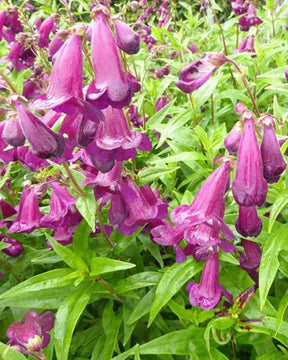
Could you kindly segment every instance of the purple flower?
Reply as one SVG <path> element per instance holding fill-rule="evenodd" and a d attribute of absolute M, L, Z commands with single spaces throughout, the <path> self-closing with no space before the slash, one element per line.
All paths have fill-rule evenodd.
<path fill-rule="evenodd" d="M 255 117 L 251 111 L 244 111 L 240 120 L 244 123 L 244 130 L 240 141 L 237 160 L 236 175 L 232 185 L 232 190 L 235 201 L 242 206 L 261 206 L 265 201 L 267 193 L 267 184 L 263 176 L 263 169 L 260 151 L 254 127 Z"/>
<path fill-rule="evenodd" d="M 262 124 L 264 125 L 264 133 L 261 145 L 261 152 L 263 167 L 263 174 L 265 178 L 268 183 L 272 183 L 277 182 L 282 174 L 286 168 L 286 163 L 281 152 L 279 143 L 277 139 L 274 127 L 274 122 L 272 116 L 267 113 L 262 120 Z"/>
<path fill-rule="evenodd" d="M 196 54 L 200 52 L 199 51 L 195 44 L 192 42 L 190 42 L 187 48 L 191 51 L 192 54 Z"/>
<path fill-rule="evenodd" d="M 98 125 L 98 124 L 88 119 L 83 117 L 80 121 L 78 128 L 77 137 L 77 141 L 79 145 L 85 147 L 89 145 L 94 139 L 97 131 Z"/>
<path fill-rule="evenodd" d="M 232 11 L 237 15 L 241 15 L 247 12 L 248 8 L 248 4 L 242 0 L 236 0 L 236 1 L 232 3 Z"/>
<path fill-rule="evenodd" d="M 48 48 L 48 60 L 53 61 L 54 64 L 57 55 L 56 54 L 60 48 L 61 48 L 64 43 L 64 41 L 68 35 L 67 32 L 62 30 L 63 31 L 58 31 L 51 41 Z"/>
<path fill-rule="evenodd" d="M 285 73 L 285 77 L 287 83 L 288 81 L 288 67 L 286 67 L 285 71 L 284 75 Z"/>
<path fill-rule="evenodd" d="M 154 241 L 163 245 L 175 245 L 184 238 L 188 243 L 211 246 L 218 244 L 220 240 L 217 234 L 221 233 L 228 238 L 233 239 L 234 235 L 223 220 L 225 206 L 224 195 L 227 189 L 227 185 L 229 182 L 229 174 L 231 166 L 229 161 L 224 161 L 218 169 L 213 172 L 203 184 L 191 205 L 182 205 L 175 208 L 171 213 L 171 219 L 176 225 L 167 224 L 156 227 L 151 231 Z"/>
<path fill-rule="evenodd" d="M 232 296 L 228 293 L 224 289 L 219 283 L 219 262 L 217 254 L 213 251 L 209 256 L 204 266 L 201 278 L 200 283 L 190 282 L 187 287 L 187 289 L 189 292 L 189 299 L 192 306 L 199 306 L 203 308 L 201 309 L 207 310 L 215 308 L 220 301 L 221 295 L 225 295 L 230 302 L 232 302 Z"/>
<path fill-rule="evenodd" d="M 257 210 L 255 206 L 245 207 L 240 205 L 239 210 L 239 216 L 237 220 L 236 219 L 235 227 L 238 233 L 244 237 L 257 237 L 260 233 L 262 229 L 262 223 L 259 217 L 258 218 Z"/>
<path fill-rule="evenodd" d="M 237 53 L 248 52 L 255 53 L 254 42 L 254 36 L 252 35 L 250 36 L 246 36 L 240 44 L 238 48 L 233 52 Z M 254 56 L 255 58 L 255 55 Z"/>
<path fill-rule="evenodd" d="M 2 240 L 5 243 L 10 244 L 10 246 L 2 250 L 6 255 L 13 257 L 18 257 L 24 250 L 24 246 L 18 241 L 14 239 L 4 236 Z"/>
<path fill-rule="evenodd" d="M 54 27 L 54 23 L 53 16 L 49 16 L 51 17 L 46 18 L 41 24 L 39 28 L 39 34 L 38 45 L 41 49 L 42 48 L 48 47 L 49 41 L 49 35 L 51 31 L 52 31 Z"/>
<path fill-rule="evenodd" d="M 255 26 L 259 25 L 264 22 L 258 17 L 256 15 L 255 5 L 253 3 L 249 4 L 249 5 L 247 14 L 240 18 L 239 21 L 240 27 L 242 31 L 248 31 L 251 26 Z"/>
<path fill-rule="evenodd" d="M 30 39 L 27 39 L 27 35 L 25 34 L 21 34 L 19 35 L 23 35 L 18 37 L 17 41 L 13 42 L 11 45 L 9 53 L 7 57 L 7 60 L 11 61 L 12 64 L 16 71 L 18 72 L 22 70 L 33 66 L 35 57 L 36 57 L 35 51 L 30 43 Z"/>
<path fill-rule="evenodd" d="M 163 108 L 169 103 L 170 103 L 170 100 L 164 95 L 162 95 L 156 102 L 155 106 L 155 110 L 158 112 L 159 111 Z"/>
<path fill-rule="evenodd" d="M 136 231 L 139 226 L 143 226 L 151 221 L 163 219 L 167 216 L 167 210 L 168 204 L 162 201 L 157 190 L 152 191 L 150 187 L 146 185 L 139 187 L 133 182 L 129 176 L 127 176 L 124 183 L 119 183 L 120 189 L 111 197 L 111 205 L 108 214 L 109 219 L 111 223 L 118 226 L 119 231 L 127 235 Z"/>
<path fill-rule="evenodd" d="M 21 146 L 23 146 L 26 140 L 21 128 L 19 121 L 17 118 L 10 117 L 9 119 L 5 121 L 5 123 L 2 135 L 3 140 L 8 144 L 14 147 Z"/>
<path fill-rule="evenodd" d="M 262 252 L 261 249 L 257 243 L 243 239 L 242 238 L 242 243 L 245 253 L 245 255 L 244 255 L 240 253 L 240 267 L 248 273 L 250 277 L 254 280 L 257 286 L 258 286 L 258 282 L 259 278 L 257 271 L 258 268 L 260 264 Z"/>
<path fill-rule="evenodd" d="M 116 108 L 121 108 L 128 105 L 131 100 L 132 92 L 130 80 L 126 73 L 123 71 L 119 54 L 113 35 L 105 18 L 105 15 L 101 12 L 97 12 L 94 20 L 92 24 L 92 34 L 91 41 L 93 66 L 95 75 L 95 79 L 88 88 L 87 97 L 88 101 L 96 105 L 97 108 L 101 109 L 105 108 L 109 105 Z"/>
<path fill-rule="evenodd" d="M 135 54 L 139 52 L 140 48 L 140 39 L 139 35 L 132 30 L 126 23 L 120 20 L 116 20 L 114 24 L 116 39 L 117 46 L 126 53 L 129 54 Z"/>
<path fill-rule="evenodd" d="M 237 154 L 241 137 L 242 133 L 241 128 L 241 123 L 239 122 L 237 122 L 229 133 L 224 140 L 224 144 L 230 155 L 234 153 L 236 153 Z"/>
<path fill-rule="evenodd" d="M 53 328 L 54 324 L 54 313 L 50 312 L 46 312 L 40 316 L 34 311 L 31 311 L 27 313 L 26 312 L 23 322 L 16 322 L 11 325 L 7 330 L 7 336 L 9 340 L 7 344 L 13 347 L 24 354 L 31 354 L 31 352 L 41 352 L 41 350 L 47 346 L 50 340 L 50 336 L 47 332 Z"/>
<path fill-rule="evenodd" d="M 20 200 L 19 215 L 14 219 L 13 224 L 8 231 L 8 233 L 20 233 L 24 232 L 29 233 L 35 229 L 40 227 L 40 222 L 43 215 L 40 211 L 38 204 L 38 200 L 35 193 L 35 187 L 30 187 L 32 188 L 25 187 L 22 192 Z"/>
<path fill-rule="evenodd" d="M 33 154 L 40 158 L 47 159 L 49 158 L 60 157 L 63 155 L 65 147 L 65 141 L 62 135 L 54 132 L 39 119 L 28 110 L 25 106 L 20 103 L 17 103 L 16 107 L 19 117 L 20 125 L 23 132 L 26 138 L 30 144 Z"/>
<path fill-rule="evenodd" d="M 216 53 L 211 53 L 205 55 L 201 58 L 192 62 L 187 66 L 182 69 L 179 73 L 179 81 L 175 84 L 179 89 L 186 93 L 191 93 L 200 87 L 209 80 L 212 75 L 216 72 L 218 68 L 226 62 L 229 61 L 224 55 Z"/>
<path fill-rule="evenodd" d="M 157 78 L 161 78 L 165 76 L 169 75 L 170 71 L 170 65 L 167 64 L 161 68 L 156 72 L 156 76 Z"/>
<path fill-rule="evenodd" d="M 0 199 L 0 208 L 2 215 L 2 219 L 0 222 L 0 228 L 5 227 L 9 228 L 11 226 L 12 222 L 13 221 L 9 221 L 5 220 L 5 219 L 9 218 L 17 213 L 17 212 L 12 205 L 11 205 L 4 200 L 2 199 Z"/>
<path fill-rule="evenodd" d="M 46 227 L 50 227 L 55 229 L 58 227 L 62 226 L 65 222 L 67 218 L 68 213 L 75 210 L 75 204 L 76 200 L 72 197 L 65 186 L 60 186 L 56 181 L 51 183 L 52 192 L 50 202 L 50 214 L 46 215 L 41 218 L 41 226 Z"/>

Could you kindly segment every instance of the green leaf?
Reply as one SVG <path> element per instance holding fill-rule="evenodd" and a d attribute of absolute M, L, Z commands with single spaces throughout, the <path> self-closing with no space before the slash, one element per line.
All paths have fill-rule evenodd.
<path fill-rule="evenodd" d="M 124 279 L 120 280 L 116 286 L 115 291 L 118 294 L 122 294 L 130 291 L 133 290 L 145 287 L 154 285 L 159 281 L 162 276 L 162 274 L 156 272 L 149 271 L 145 272 L 136 274 Z"/>
<path fill-rule="evenodd" d="M 200 328 L 196 328 L 192 329 L 188 329 L 172 332 L 139 346 L 139 351 L 141 355 L 165 355 L 169 354 L 176 355 L 191 355 L 196 356 L 191 359 L 208 359 L 210 358 L 207 350 L 205 344 L 203 337 L 204 333 L 204 329 Z M 128 355 L 134 354 L 135 348 L 129 350 L 125 353 L 119 355 L 113 358 L 113 360 L 122 360 L 126 359 Z"/>
<path fill-rule="evenodd" d="M 284 224 L 277 231 L 275 235 L 273 234 L 266 238 L 265 244 L 263 249 L 261 261 L 259 271 L 259 281 L 260 301 L 260 305 L 261 309 L 263 309 L 269 290 L 276 275 L 279 265 L 278 255 L 281 250 L 286 248 L 287 244 L 288 224 Z"/>
<path fill-rule="evenodd" d="M 128 320 L 127 323 L 129 325 L 133 324 L 135 322 L 148 313 L 149 313 L 154 297 L 155 291 L 153 287 L 143 298 L 142 296 L 142 298 L 135 307 Z"/>
<path fill-rule="evenodd" d="M 164 120 L 167 115 L 171 114 L 171 112 L 170 111 L 174 103 L 174 101 L 173 101 L 169 103 L 163 108 L 159 111 L 155 113 L 152 117 L 151 116 L 148 122 L 147 123 L 147 127 L 148 125 L 149 129 L 153 129 L 156 125 L 158 125 Z"/>
<path fill-rule="evenodd" d="M 82 220 L 75 232 L 73 238 L 73 247 L 74 253 L 79 255 L 87 264 L 90 264 L 91 252 L 89 248 L 89 240 L 91 231 L 91 227 L 89 226 L 85 220 Z"/>
<path fill-rule="evenodd" d="M 26 360 L 26 357 L 19 352 L 10 347 L 0 342 L 0 360 Z"/>
<path fill-rule="evenodd" d="M 55 347 L 57 358 L 63 360 L 67 360 L 73 333 L 77 323 L 81 315 L 88 303 L 90 299 L 90 295 L 89 288 L 85 289 L 82 288 L 77 290 L 66 298 L 61 304 L 56 314 L 54 329 L 54 333 Z"/>
<path fill-rule="evenodd" d="M 6 299 L 12 298 L 18 296 L 25 296 L 28 292 L 28 294 L 32 292 L 36 293 L 44 290 L 62 287 L 69 285 L 73 280 L 65 278 L 73 271 L 64 267 L 63 269 L 57 269 L 46 272 L 35 276 L 15 286 L 11 289 L 0 295 L 0 303 L 1 305 L 1 300 Z"/>
<path fill-rule="evenodd" d="M 109 360 L 112 358 L 114 350 L 116 346 L 117 342 L 119 329 L 122 321 L 122 317 L 121 314 L 115 315 L 113 308 L 113 303 L 111 300 L 106 306 L 104 310 L 103 315 L 102 321 L 103 327 L 106 337 L 102 354 L 99 358 L 99 360 Z"/>
<path fill-rule="evenodd" d="M 96 213 L 96 203 L 95 196 L 93 188 L 87 187 L 85 187 L 85 196 L 78 196 L 78 198 L 76 202 L 76 207 L 81 214 L 87 222 L 91 228 L 93 232 L 95 231 Z"/>
<path fill-rule="evenodd" d="M 286 189 L 285 192 L 281 192 L 274 202 L 270 213 L 268 227 L 268 232 L 270 233 L 275 222 L 279 214 L 288 203 L 288 192 Z"/>
<path fill-rule="evenodd" d="M 106 273 L 117 271 L 121 271 L 123 270 L 130 269 L 136 266 L 137 265 L 112 259 L 108 258 L 96 257 L 92 259 L 91 264 L 91 269 L 90 276 L 96 276 L 101 274 Z"/>
<path fill-rule="evenodd" d="M 283 319 L 284 314 L 288 306 L 288 289 L 285 294 L 282 298 L 279 304 L 279 305 L 277 313 L 277 328 L 276 332 L 278 332 L 281 327 Z"/>
<path fill-rule="evenodd" d="M 194 95 L 195 99 L 196 107 L 199 109 L 211 96 L 217 86 L 219 81 L 221 77 L 221 73 L 220 75 L 215 76 L 210 79 L 205 84 L 195 91 Z"/>
<path fill-rule="evenodd" d="M 166 271 L 158 285 L 156 290 L 155 297 L 151 310 L 148 323 L 148 327 L 150 326 L 155 318 L 159 312 L 168 302 L 181 288 L 184 284 L 188 282 L 191 278 L 201 270 L 202 266 L 199 262 L 197 262 L 190 257 L 183 262 L 174 264 Z"/>
<path fill-rule="evenodd" d="M 46 237 L 56 253 L 57 253 L 68 266 L 75 270 L 81 270 L 84 272 L 88 272 L 88 268 L 86 263 L 85 263 L 83 259 L 74 252 L 66 247 L 62 245 L 51 237 L 50 235 L 46 233 Z"/>

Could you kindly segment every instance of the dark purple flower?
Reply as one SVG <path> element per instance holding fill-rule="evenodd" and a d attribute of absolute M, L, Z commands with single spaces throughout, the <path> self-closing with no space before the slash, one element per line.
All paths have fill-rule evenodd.
<path fill-rule="evenodd" d="M 0 199 L 0 208 L 2 215 L 2 219 L 0 223 L 0 228 L 5 227 L 9 228 L 12 224 L 12 220 L 7 221 L 6 219 L 9 218 L 17 213 L 17 212 L 12 205 L 11 205 L 4 200 L 2 199 Z"/>
<path fill-rule="evenodd" d="M 52 30 L 53 30 L 54 24 L 53 16 L 49 16 L 51 17 L 46 18 L 41 24 L 39 28 L 39 34 L 38 45 L 41 49 L 42 48 L 48 47 L 49 41 L 49 36 Z"/>
<path fill-rule="evenodd" d="M 244 123 L 244 130 L 240 141 L 237 160 L 236 175 L 232 185 L 232 190 L 235 201 L 242 206 L 260 206 L 264 204 L 267 193 L 267 184 L 263 176 L 263 170 L 261 156 L 259 147 L 255 131 L 254 124 L 256 120 L 254 114 L 250 111 L 244 111 L 240 120 Z"/>
<path fill-rule="evenodd" d="M 224 140 L 224 144 L 230 155 L 238 152 L 239 145 L 242 133 L 241 128 L 241 123 L 239 122 L 237 122 L 229 133 Z"/>
<path fill-rule="evenodd" d="M 24 33 L 22 37 L 18 37 L 17 41 L 13 42 L 11 45 L 9 53 L 7 57 L 7 60 L 11 61 L 12 64 L 16 71 L 18 72 L 22 70 L 33 66 L 36 55 L 34 50 L 31 44 L 29 44 L 30 41 Z"/>
<path fill-rule="evenodd" d="M 246 36 L 240 44 L 238 48 L 233 52 L 237 53 L 248 52 L 255 53 L 254 42 L 254 36 L 252 35 L 248 36 Z"/>
<path fill-rule="evenodd" d="M 46 227 L 56 228 L 62 226 L 66 220 L 68 213 L 75 210 L 75 204 L 76 200 L 72 197 L 65 186 L 61 186 L 56 181 L 51 183 L 52 192 L 50 202 L 50 214 L 46 215 L 41 218 L 41 226 Z"/>
<path fill-rule="evenodd" d="M 139 118 L 138 113 L 138 108 L 136 106 L 132 105 L 130 105 L 128 111 L 129 118 L 131 123 L 133 123 L 134 126 L 138 128 L 144 125 L 144 120 L 143 118 Z"/>
<path fill-rule="evenodd" d="M 192 42 L 190 42 L 187 48 L 191 51 L 192 54 L 196 54 L 200 52 L 199 51 L 195 44 Z"/>
<path fill-rule="evenodd" d="M 219 283 L 219 262 L 217 254 L 213 251 L 209 256 L 204 266 L 202 274 L 200 283 L 190 282 L 187 287 L 187 289 L 189 292 L 189 299 L 192 306 L 199 306 L 203 308 L 201 309 L 207 310 L 215 308 L 219 302 L 222 294 L 226 296 L 231 303 L 232 301 L 232 296 L 224 290 L 224 289 Z"/>
<path fill-rule="evenodd" d="M 277 182 L 282 174 L 286 168 L 286 163 L 281 152 L 279 143 L 277 139 L 274 127 L 274 123 L 273 119 L 271 115 L 267 114 L 262 120 L 262 124 L 264 125 L 264 133 L 261 145 L 261 152 L 263 167 L 263 174 L 265 178 L 268 183 L 272 183 Z"/>
<path fill-rule="evenodd" d="M 123 71 L 119 54 L 113 35 L 103 13 L 98 11 L 92 24 L 92 35 L 91 39 L 93 67 L 95 75 L 95 79 L 88 88 L 87 97 L 88 101 L 96 105 L 100 109 L 106 108 L 109 105 L 116 108 L 121 108 L 128 105 L 131 101 L 132 91 L 128 75 Z"/>
<path fill-rule="evenodd" d="M 288 81 L 288 67 L 286 67 L 285 72 L 285 77 L 287 83 Z"/>
<path fill-rule="evenodd" d="M 24 246 L 18 241 L 14 239 L 4 236 L 2 240 L 5 243 L 10 244 L 10 246 L 2 250 L 6 255 L 13 257 L 18 257 L 24 250 Z"/>
<path fill-rule="evenodd" d="M 170 71 L 170 65 L 167 64 L 164 66 L 156 72 L 156 76 L 157 78 L 161 78 L 165 76 L 169 75 Z"/>
<path fill-rule="evenodd" d="M 255 5 L 252 3 L 249 4 L 249 5 L 247 14 L 240 18 L 239 21 L 240 27 L 242 31 L 248 31 L 251 26 L 255 26 L 259 25 L 264 22 L 258 17 L 256 15 Z"/>
<path fill-rule="evenodd" d="M 51 41 L 48 48 L 48 60 L 51 61 L 55 62 L 56 54 L 60 48 L 61 48 L 64 43 L 64 41 L 68 35 L 67 32 L 62 30 L 63 31 L 58 31 Z"/>
<path fill-rule="evenodd" d="M 20 125 L 23 132 L 26 138 L 30 144 L 33 154 L 41 158 L 47 159 L 49 158 L 60 157 L 63 155 L 65 147 L 65 142 L 64 137 L 60 134 L 54 132 L 39 119 L 34 115 L 22 104 L 18 103 L 16 107 L 19 117 Z"/>
<path fill-rule="evenodd" d="M 154 241 L 163 245 L 175 245 L 184 238 L 188 242 L 192 244 L 197 244 L 201 245 L 214 246 L 219 242 L 218 234 L 221 233 L 228 238 L 233 239 L 234 235 L 223 220 L 225 206 L 224 195 L 227 189 L 227 184 L 229 179 L 231 166 L 230 161 L 224 161 L 218 169 L 213 172 L 203 184 L 191 205 L 182 205 L 175 208 L 171 213 L 171 219 L 176 225 L 167 224 L 156 227 L 151 231 Z"/>
<path fill-rule="evenodd" d="M 54 324 L 54 313 L 50 312 L 46 312 L 40 316 L 34 311 L 31 311 L 27 313 L 26 312 L 23 322 L 16 322 L 11 325 L 7 330 L 7 336 L 9 340 L 7 344 L 13 347 L 17 350 L 25 354 L 29 354 L 32 352 L 39 352 L 48 345 L 50 340 L 50 336 L 47 332 L 53 328 Z"/>
<path fill-rule="evenodd" d="M 262 223 L 259 217 L 258 218 L 257 210 L 255 206 L 245 207 L 240 205 L 239 210 L 239 216 L 237 220 L 236 219 L 235 227 L 238 233 L 244 237 L 257 237 L 260 233 L 262 229 Z"/>
<path fill-rule="evenodd" d="M 250 241 L 243 239 L 242 238 L 242 243 L 245 253 L 245 255 L 244 255 L 240 253 L 240 267 L 248 273 L 250 277 L 254 280 L 257 286 L 258 286 L 259 276 L 257 272 L 257 270 L 260 264 L 262 252 L 260 246 L 255 242 Z"/>
<path fill-rule="evenodd" d="M 83 117 L 80 121 L 78 128 L 77 137 L 77 141 L 79 145 L 85 147 L 91 143 L 94 139 L 97 131 L 98 125 L 98 124 Z"/>
<path fill-rule="evenodd" d="M 179 73 L 179 81 L 175 84 L 179 89 L 186 93 L 191 93 L 200 87 L 209 80 L 212 75 L 216 72 L 219 67 L 229 60 L 224 55 L 216 53 L 211 53 L 205 55 L 201 58 L 192 62 L 187 66 L 182 69 Z"/>
<path fill-rule="evenodd" d="M 24 232 L 29 233 L 35 229 L 40 227 L 40 222 L 43 215 L 39 210 L 38 201 L 37 197 L 35 193 L 35 187 L 30 187 L 32 188 L 25 187 L 22 192 L 20 202 L 19 212 L 18 216 L 14 219 L 13 224 L 8 231 L 8 233 L 20 233 Z"/>
<path fill-rule="evenodd" d="M 244 2 L 243 1 L 243 0 L 237 0 L 232 3 L 232 11 L 237 15 L 241 15 L 247 12 L 248 8 L 248 3 Z"/>
<path fill-rule="evenodd" d="M 14 147 L 23 146 L 26 140 L 21 128 L 18 118 L 11 117 L 5 121 L 5 123 L 2 135 L 3 140 L 8 144 Z"/>
<path fill-rule="evenodd" d="M 116 39 L 117 46 L 126 53 L 129 54 L 135 54 L 139 52 L 140 48 L 140 39 L 139 35 L 132 30 L 126 23 L 120 20 L 116 20 L 114 24 Z"/>
<path fill-rule="evenodd" d="M 155 110 L 158 112 L 159 111 L 163 108 L 169 103 L 170 103 L 170 100 L 164 95 L 162 95 L 156 102 L 155 106 Z"/>

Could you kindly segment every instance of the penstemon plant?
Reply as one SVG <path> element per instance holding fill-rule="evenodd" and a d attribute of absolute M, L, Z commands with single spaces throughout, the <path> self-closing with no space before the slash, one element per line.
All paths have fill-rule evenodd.
<path fill-rule="evenodd" d="M 111 1 L 107 0 L 83 1 L 2 0 L 0 7 L 0 229 L 0 360 L 35 360 L 207 359 L 230 359 L 271 360 L 288 358 L 288 248 L 287 244 L 288 198 L 286 161 L 288 132 L 287 3 L 275 1 L 183 1 L 163 0 Z"/>

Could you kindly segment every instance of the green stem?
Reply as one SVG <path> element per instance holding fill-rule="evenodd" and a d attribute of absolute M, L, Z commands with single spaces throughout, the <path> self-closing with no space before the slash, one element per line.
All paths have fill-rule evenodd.
<path fill-rule="evenodd" d="M 214 124 L 214 96 L 212 93 L 211 98 L 211 112 L 212 124 Z"/>
<path fill-rule="evenodd" d="M 0 71 L 0 76 L 6 83 L 15 94 L 17 94 L 18 93 L 16 89 L 6 74 L 1 70 Z"/>
<path fill-rule="evenodd" d="M 105 228 L 100 211 L 97 208 L 96 212 L 98 219 L 101 231 L 101 232 L 103 235 L 105 239 L 111 250 L 113 250 L 114 246 L 114 245 L 110 240 L 106 231 Z"/>
<path fill-rule="evenodd" d="M 81 188 L 76 180 L 73 175 L 70 169 L 68 162 L 64 162 L 63 165 L 64 168 L 67 174 L 73 185 L 76 192 L 81 196 L 85 196 L 85 193 L 82 188 Z"/>
<path fill-rule="evenodd" d="M 194 112 L 194 125 L 198 125 L 198 120 L 196 112 L 196 106 L 194 98 L 192 94 L 193 93 L 189 93 L 189 98 L 191 105 L 192 108 Z"/>

